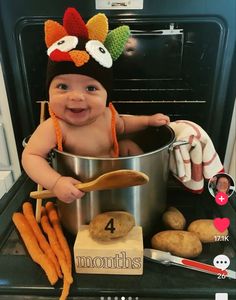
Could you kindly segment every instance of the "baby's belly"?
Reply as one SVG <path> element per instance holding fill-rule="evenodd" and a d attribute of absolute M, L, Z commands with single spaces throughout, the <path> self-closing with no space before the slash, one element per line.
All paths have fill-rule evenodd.
<path fill-rule="evenodd" d="M 99 148 L 99 149 L 95 147 L 94 149 L 85 149 L 66 147 L 64 150 L 69 153 L 73 154 L 73 155 L 89 157 L 107 158 L 114 157 L 114 152 L 112 148 L 110 149 L 103 149 Z"/>

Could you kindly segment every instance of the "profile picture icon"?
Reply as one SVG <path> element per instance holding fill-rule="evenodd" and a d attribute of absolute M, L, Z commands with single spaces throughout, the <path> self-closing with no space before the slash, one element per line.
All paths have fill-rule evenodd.
<path fill-rule="evenodd" d="M 210 179 L 208 183 L 208 189 L 211 195 L 214 197 L 219 193 L 223 193 L 227 195 L 229 197 L 232 195 L 235 190 L 235 184 L 233 179 L 229 174 L 225 173 L 220 173 L 215 175 L 211 178 Z"/>

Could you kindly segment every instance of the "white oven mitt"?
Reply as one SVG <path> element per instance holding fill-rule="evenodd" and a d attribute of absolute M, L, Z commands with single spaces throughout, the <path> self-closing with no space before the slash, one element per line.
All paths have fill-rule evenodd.
<path fill-rule="evenodd" d="M 185 120 L 179 120 L 168 124 L 175 131 L 176 141 L 183 141 L 188 142 L 188 144 L 174 147 L 170 154 L 170 169 L 175 177 L 182 182 L 185 187 L 191 191 L 197 193 L 202 193 L 204 186 L 204 178 L 209 179 L 219 172 L 223 172 L 223 166 L 211 140 L 207 133 L 198 125 L 193 122 Z"/>

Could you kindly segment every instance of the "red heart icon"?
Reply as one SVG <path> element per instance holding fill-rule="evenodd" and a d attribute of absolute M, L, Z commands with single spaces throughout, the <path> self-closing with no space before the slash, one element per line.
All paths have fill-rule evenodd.
<path fill-rule="evenodd" d="M 227 218 L 215 218 L 213 222 L 215 227 L 218 231 L 223 232 L 228 228 L 230 224 L 230 220 Z"/>

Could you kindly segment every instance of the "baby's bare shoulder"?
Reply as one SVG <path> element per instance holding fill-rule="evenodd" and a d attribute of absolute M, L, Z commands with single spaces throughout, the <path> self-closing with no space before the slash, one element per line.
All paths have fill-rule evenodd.
<path fill-rule="evenodd" d="M 29 139 L 36 138 L 40 138 L 45 136 L 46 134 L 46 136 L 51 133 L 53 129 L 53 125 L 51 120 L 49 119 L 46 120 L 39 124 L 35 130 L 31 135 L 31 138 Z"/>
<path fill-rule="evenodd" d="M 47 148 L 54 147 L 55 143 L 55 132 L 52 120 L 49 118 L 40 124 L 32 134 L 27 146 L 28 149 L 44 148 L 43 145 Z"/>

